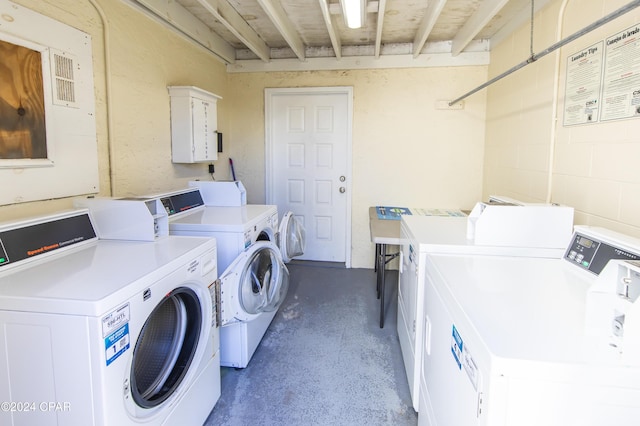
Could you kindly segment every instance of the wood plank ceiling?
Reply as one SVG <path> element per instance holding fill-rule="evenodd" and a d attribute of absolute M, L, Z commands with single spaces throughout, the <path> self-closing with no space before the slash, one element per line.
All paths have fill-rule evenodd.
<path fill-rule="evenodd" d="M 210 51 L 227 64 L 230 70 L 332 69 L 366 67 L 423 66 L 428 62 L 456 65 L 486 63 L 491 45 L 500 41 L 519 26 L 531 20 L 532 7 L 537 11 L 550 0 L 366 0 L 366 20 L 362 28 L 350 29 L 345 25 L 339 0 L 129 0 L 140 10 L 181 33 Z"/>

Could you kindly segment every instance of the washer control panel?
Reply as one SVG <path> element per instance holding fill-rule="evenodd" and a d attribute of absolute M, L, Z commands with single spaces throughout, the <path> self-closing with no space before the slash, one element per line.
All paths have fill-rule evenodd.
<path fill-rule="evenodd" d="M 46 217 L 21 224 L 9 225 L 5 228 L 0 227 L 0 268 L 36 258 L 42 255 L 46 255 L 61 249 L 68 248 L 77 244 L 98 239 L 89 215 L 85 210 L 79 212 Z"/>
<path fill-rule="evenodd" d="M 574 233 L 572 241 L 565 254 L 565 259 L 586 270 L 598 276 L 610 259 L 640 260 L 640 254 L 632 252 L 600 240 L 591 236 L 578 232 Z"/>
<path fill-rule="evenodd" d="M 166 211 L 168 216 L 170 216 L 200 207 L 205 205 L 199 190 L 197 188 L 189 191 L 170 195 L 165 197 L 161 197 L 160 200 Z"/>

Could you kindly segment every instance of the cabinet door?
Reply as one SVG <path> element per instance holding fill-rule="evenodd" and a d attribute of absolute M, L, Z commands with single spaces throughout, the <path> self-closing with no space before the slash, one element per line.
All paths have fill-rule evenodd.
<path fill-rule="evenodd" d="M 193 138 L 192 142 L 193 158 L 194 162 L 211 161 L 217 159 L 217 114 L 216 103 L 194 97 L 192 99 L 192 134 Z"/>

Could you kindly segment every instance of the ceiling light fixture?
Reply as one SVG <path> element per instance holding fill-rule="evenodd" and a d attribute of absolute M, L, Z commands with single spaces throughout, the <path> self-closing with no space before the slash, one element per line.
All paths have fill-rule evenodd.
<path fill-rule="evenodd" d="M 348 27 L 352 29 L 360 28 L 364 25 L 366 8 L 366 0 L 340 0 L 342 6 L 343 14 L 345 18 L 345 22 Z"/>

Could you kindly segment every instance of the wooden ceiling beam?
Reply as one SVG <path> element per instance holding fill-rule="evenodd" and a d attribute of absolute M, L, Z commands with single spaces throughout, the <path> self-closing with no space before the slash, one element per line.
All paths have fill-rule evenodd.
<path fill-rule="evenodd" d="M 489 65 L 489 52 L 463 52 L 454 58 L 448 51 L 449 47 L 447 42 L 447 52 L 439 53 L 425 53 L 415 58 L 409 53 L 405 55 L 391 55 L 381 54 L 380 59 L 375 59 L 372 54 L 367 56 L 350 56 L 346 53 L 339 61 L 332 57 L 314 58 L 309 56 L 305 61 L 301 61 L 296 58 L 275 60 L 267 63 L 257 60 L 238 60 L 233 64 L 227 65 L 227 73 L 255 72 L 293 71 L 342 70 L 413 68 L 424 68 L 439 67 Z M 408 52 L 412 51 L 409 47 Z M 370 50 L 373 51 L 373 45 Z"/>
<path fill-rule="evenodd" d="M 257 0 L 260 5 L 271 20 L 277 29 L 300 60 L 305 60 L 305 48 L 304 43 L 298 33 L 293 24 L 286 14 L 279 1 L 269 0 Z"/>
<path fill-rule="evenodd" d="M 377 17 L 376 32 L 375 47 L 375 51 L 374 55 L 376 59 L 380 57 L 381 45 L 382 39 L 381 41 L 384 20 L 386 8 L 386 0 L 379 0 L 378 3 Z"/>
<path fill-rule="evenodd" d="M 335 56 L 339 60 L 342 56 L 342 52 L 341 41 L 336 31 L 327 0 L 319 0 L 320 6 L 327 30 L 331 41 Z"/>
<path fill-rule="evenodd" d="M 175 31 L 181 33 L 189 39 L 210 51 L 226 63 L 235 63 L 235 49 L 221 37 L 199 20 L 192 15 L 188 10 L 176 2 L 165 0 L 132 0 L 146 15 L 154 18 Z"/>
<path fill-rule="evenodd" d="M 197 0 L 199 4 L 203 7 L 220 22 L 263 61 L 268 62 L 270 59 L 270 49 L 253 29 L 246 22 L 240 14 L 229 4 L 227 0 Z"/>
<path fill-rule="evenodd" d="M 420 54 L 435 24 L 448 0 L 436 0 L 432 1 L 429 1 L 426 13 L 421 22 L 418 30 L 416 33 L 413 43 L 413 57 L 417 58 Z"/>
<path fill-rule="evenodd" d="M 455 56 L 460 54 L 469 43 L 485 26 L 508 2 L 508 0 L 485 0 L 471 17 L 467 21 L 463 27 L 458 31 L 452 42 L 452 55 Z"/>

